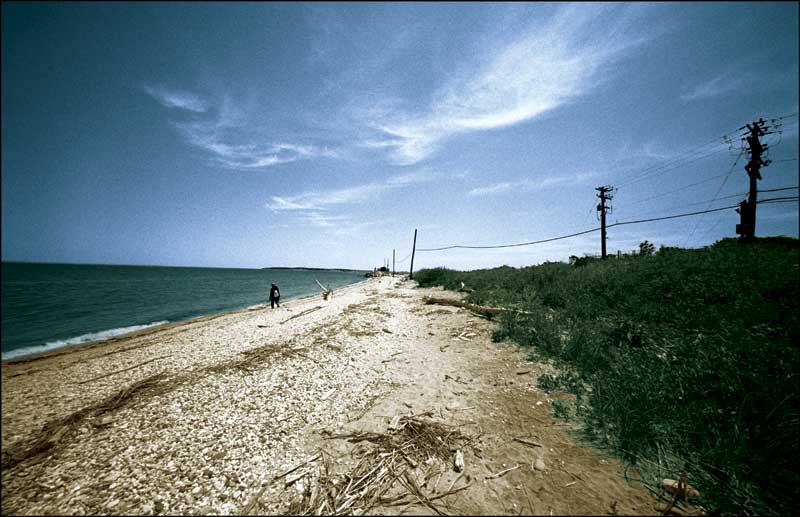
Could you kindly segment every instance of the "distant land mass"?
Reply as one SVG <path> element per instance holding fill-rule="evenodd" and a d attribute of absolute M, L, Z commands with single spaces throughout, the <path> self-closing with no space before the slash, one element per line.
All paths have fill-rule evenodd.
<path fill-rule="evenodd" d="M 357 272 L 368 271 L 364 270 L 341 268 L 326 268 L 304 267 L 287 267 L 283 266 L 279 267 L 275 266 L 273 267 L 265 267 L 260 269 L 290 269 L 297 270 L 320 271 L 350 271 Z"/>

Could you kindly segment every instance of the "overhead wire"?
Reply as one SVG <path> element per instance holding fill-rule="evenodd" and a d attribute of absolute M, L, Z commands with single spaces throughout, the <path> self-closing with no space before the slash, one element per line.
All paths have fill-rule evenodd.
<path fill-rule="evenodd" d="M 708 157 L 723 151 L 723 147 L 714 151 L 705 148 L 711 145 L 726 142 L 730 144 L 728 148 L 729 150 L 733 144 L 733 137 L 743 137 L 743 130 L 747 127 L 746 125 L 712 140 L 683 152 L 665 162 L 653 165 L 637 172 L 631 176 L 624 177 L 616 184 L 616 188 L 620 188 L 638 182 L 659 172 L 666 172 Z M 797 113 L 769 118 L 772 123 L 788 118 L 796 117 Z M 781 132 L 780 129 L 776 132 Z"/>
<path fill-rule="evenodd" d="M 758 200 L 757 203 L 768 203 L 772 202 L 789 201 L 796 200 L 800 198 L 797 196 L 784 196 L 786 197 L 770 198 L 763 200 Z"/>
<path fill-rule="evenodd" d="M 667 172 L 722 152 L 725 148 L 712 150 L 704 149 L 713 144 L 719 144 L 720 139 L 716 138 L 708 142 L 684 152 L 666 162 L 654 165 L 639 171 L 618 183 L 615 189 L 638 182 L 658 172 Z M 616 222 L 605 226 L 606 228 L 700 215 L 736 208 L 738 204 L 723 207 L 709 208 L 712 202 L 738 196 L 744 194 L 734 194 L 720 198 L 718 197 L 736 165 L 744 154 L 746 150 L 742 147 L 729 171 L 725 174 L 716 176 L 705 180 L 681 187 L 672 191 L 636 201 L 634 204 L 661 197 L 722 177 L 724 178 L 713 199 L 709 201 L 705 210 L 667 216 L 629 221 Z M 431 248 L 416 248 L 417 252 L 425 252 L 442 251 L 452 249 L 495 249 L 526 246 L 556 241 L 583 235 L 597 231 L 602 229 L 599 227 L 551 238 L 512 244 L 479 246 L 471 245 L 454 245 Z M 781 203 L 797 201 L 798 197 L 784 197 L 759 200 L 757 204 L 768 203 Z M 742 136 L 741 133 L 747 125 L 721 136 L 723 141 L 732 145 L 731 136 Z M 772 122 L 797 116 L 797 112 L 789 115 L 771 118 Z M 787 188 L 763 190 L 763 192 L 770 192 L 793 189 L 798 187 L 787 187 Z M 411 257 L 412 253 L 396 263 L 401 263 Z M 797 159 L 788 159 L 776 161 L 794 161 Z M 689 236 L 693 234 L 698 224 L 696 224 Z M 706 201 L 693 204 L 702 204 Z"/>
<path fill-rule="evenodd" d="M 600 230 L 602 228 L 595 228 L 571 234 L 540 240 L 521 243 L 500 245 L 473 246 L 469 245 L 455 245 L 433 248 L 419 248 L 415 251 L 422 252 L 439 251 L 451 249 L 492 249 L 525 246 L 532 245 L 560 240 L 590 233 Z M 673 219 L 737 208 L 740 205 L 731 205 L 723 207 L 719 207 L 711 209 L 667 216 L 629 221 L 616 222 L 605 226 L 608 228 L 619 226 Z M 770 198 L 757 201 L 758 204 L 767 203 L 795 201 L 799 199 L 797 196 L 786 196 L 788 197 Z"/>
<path fill-rule="evenodd" d="M 767 192 L 775 192 L 780 191 L 791 190 L 800 188 L 800 186 L 794 186 L 790 187 L 772 189 L 768 189 L 760 190 L 762 189 L 757 190 L 758 193 Z"/>
<path fill-rule="evenodd" d="M 731 206 L 721 207 L 694 212 L 669 216 L 631 221 L 620 222 L 605 226 L 608 228 L 615 226 L 619 226 L 647 222 L 671 219 L 696 215 L 701 215 L 706 213 L 719 211 L 738 207 L 740 205 L 729 205 Z M 757 201 L 757 204 L 767 203 L 784 200 L 797 200 L 799 197 L 787 197 L 783 198 L 771 198 Z"/>
<path fill-rule="evenodd" d="M 694 153 L 680 156 L 680 157 L 665 163 L 644 170 L 635 176 L 630 177 L 616 183 L 616 188 L 622 188 L 642 181 L 651 177 L 655 174 L 669 172 L 676 169 L 707 158 L 728 150 L 727 146 L 701 154 Z"/>
<path fill-rule="evenodd" d="M 741 158 L 744 154 L 746 150 L 741 149 L 736 159 L 733 163 L 731 167 L 728 171 L 720 185 L 712 200 L 708 203 L 707 208 L 715 201 L 724 187 L 728 179 Z M 684 248 L 686 246 L 690 239 L 694 234 L 699 224 L 700 220 L 698 219 L 683 244 Z"/>
<path fill-rule="evenodd" d="M 403 262 L 409 258 L 412 254 L 414 252 L 410 253 L 405 257 L 404 258 L 397 261 L 396 260 L 396 264 L 399 264 Z"/>
<path fill-rule="evenodd" d="M 630 202 L 625 202 L 626 206 L 630 206 L 642 203 L 650 200 L 669 195 L 679 192 L 688 188 L 702 184 L 725 176 L 725 174 L 721 174 L 697 182 L 680 187 L 670 191 L 661 193 L 645 198 L 637 200 Z"/>
<path fill-rule="evenodd" d="M 658 163 L 637 172 L 631 176 L 622 178 L 617 184 L 617 186 L 623 186 L 640 180 L 645 176 L 649 176 L 656 172 L 664 171 L 660 170 L 672 166 L 676 167 L 682 165 L 677 163 L 690 159 L 700 159 L 715 154 L 724 150 L 725 148 L 718 149 L 701 156 L 691 156 L 709 151 L 706 148 L 711 145 L 718 145 L 724 143 L 729 143 L 728 150 L 733 144 L 732 137 L 741 136 L 742 128 L 729 132 L 691 149 L 681 152 L 664 162 Z"/>
<path fill-rule="evenodd" d="M 479 246 L 455 245 L 436 248 L 418 248 L 417 251 L 427 252 L 428 251 L 438 251 L 457 248 L 472 249 L 487 249 L 504 248 L 524 246 L 560 240 L 585 234 L 600 230 L 600 227 L 593 229 L 557 237 L 535 241 L 513 244 L 501 245 Z"/>
<path fill-rule="evenodd" d="M 774 121 L 783 119 L 797 117 L 799 112 L 795 112 L 795 113 L 777 117 L 770 117 L 769 120 L 774 122 Z"/>
<path fill-rule="evenodd" d="M 778 141 L 768 143 L 771 148 L 781 143 L 784 129 L 781 120 L 793 117 L 797 115 L 797 113 L 776 117 L 768 119 L 774 127 L 763 135 L 778 133 Z M 709 208 L 716 199 L 727 181 L 728 177 L 745 150 L 743 146 L 736 161 L 720 186 L 713 200 L 709 202 Z M 704 238 L 716 228 L 722 220 L 721 214 L 715 222 L 706 229 L 702 234 Z M 684 242 L 684 247 L 688 244 L 689 240 L 694 234 L 700 222 L 699 218 Z M 775 160 L 767 160 L 766 164 L 775 163 Z M 746 124 L 738 129 L 743 130 L 749 126 Z M 797 120 L 789 123 L 791 126 L 797 124 Z M 737 195 L 723 197 L 718 199 L 726 199 Z"/>

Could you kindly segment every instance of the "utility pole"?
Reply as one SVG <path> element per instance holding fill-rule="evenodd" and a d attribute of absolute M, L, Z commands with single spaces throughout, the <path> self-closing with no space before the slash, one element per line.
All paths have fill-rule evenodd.
<path fill-rule="evenodd" d="M 412 253 L 410 267 L 409 279 L 413 279 L 413 266 L 415 253 L 415 249 L 417 233 L 417 229 L 415 229 L 412 249 Z"/>
<path fill-rule="evenodd" d="M 611 186 L 603 186 L 595 188 L 598 192 L 597 197 L 601 200 L 597 207 L 597 211 L 600 212 L 601 228 L 601 255 L 602 259 L 606 259 L 607 256 L 606 251 L 606 214 L 610 212 L 612 208 L 610 206 L 606 206 L 606 201 L 610 201 L 613 197 L 611 194 L 615 189 Z"/>
<path fill-rule="evenodd" d="M 392 264 L 392 277 L 396 276 L 395 275 L 395 249 L 393 249 Z"/>
<path fill-rule="evenodd" d="M 757 121 L 746 125 L 739 129 L 747 128 L 750 133 L 741 139 L 746 141 L 748 146 L 747 151 L 750 155 L 750 160 L 744 167 L 749 177 L 749 195 L 747 200 L 743 200 L 736 211 L 740 214 L 740 223 L 736 227 L 736 233 L 740 235 L 740 242 L 751 242 L 755 240 L 757 193 L 757 181 L 762 179 L 759 168 L 769 166 L 770 160 L 763 161 L 762 155 L 769 147 L 760 142 L 759 137 L 767 134 L 766 122 L 761 118 Z"/>

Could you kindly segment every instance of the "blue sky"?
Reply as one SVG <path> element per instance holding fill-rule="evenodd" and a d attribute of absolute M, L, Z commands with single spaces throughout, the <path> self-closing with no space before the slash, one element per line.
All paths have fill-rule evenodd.
<path fill-rule="evenodd" d="M 762 170 L 761 190 L 798 185 L 798 3 L 372 3 L 2 3 L 2 260 L 228 267 L 304 266 L 372 269 L 396 250 L 398 262 L 410 253 L 414 228 L 419 229 L 417 247 L 512 244 L 550 238 L 597 227 L 595 187 L 617 185 L 609 223 L 672 215 L 737 204 L 748 187 L 744 156 L 739 159 L 741 126 L 762 116 L 781 132 L 766 136 L 772 165 Z M 600 234 L 596 232 L 540 245 L 488 250 L 459 249 L 417 253 L 414 269 L 441 265 L 460 269 L 527 265 L 600 251 Z M 729 210 L 692 217 L 609 228 L 608 250 L 632 250 L 645 238 L 658 245 L 698 247 L 732 235 L 739 215 Z M 796 202 L 759 205 L 757 235 L 798 235 L 798 206 Z M 797 189 L 759 194 L 760 198 L 797 195 Z"/>

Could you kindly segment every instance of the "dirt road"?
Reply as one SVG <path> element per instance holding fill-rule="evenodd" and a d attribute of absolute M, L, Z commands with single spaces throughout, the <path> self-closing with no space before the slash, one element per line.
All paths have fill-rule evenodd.
<path fill-rule="evenodd" d="M 286 304 L 281 310 L 248 311 L 197 321 L 35 361 L 3 364 L 3 514 L 271 514 L 318 509 L 359 514 L 461 514 L 614 515 L 655 513 L 655 499 L 639 485 L 626 483 L 620 463 L 574 443 L 567 424 L 551 418 L 550 397 L 535 389 L 536 376 L 548 367 L 525 362 L 525 353 L 510 344 L 491 343 L 492 323 L 463 309 L 423 304 L 423 295 L 458 298 L 458 294 L 413 287 L 413 282 L 384 277 L 337 292 L 332 300 L 308 299 Z M 464 471 L 455 471 L 451 447 L 463 453 Z"/>

